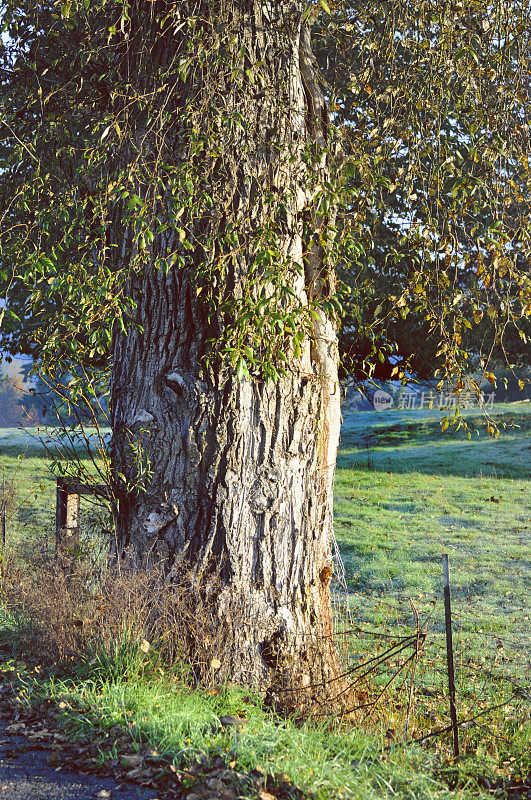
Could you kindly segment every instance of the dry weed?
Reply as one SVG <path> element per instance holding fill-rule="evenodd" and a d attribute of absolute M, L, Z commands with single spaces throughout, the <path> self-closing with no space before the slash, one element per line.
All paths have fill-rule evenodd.
<path fill-rule="evenodd" d="M 4 564 L 0 602 L 15 622 L 17 630 L 16 652 L 18 657 L 49 666 L 71 662 L 105 672 L 112 678 L 129 671 L 172 669 L 183 678 L 205 685 L 213 680 L 217 662 L 227 645 L 227 634 L 215 613 L 216 580 L 211 581 L 210 601 L 196 587 L 192 576 L 184 570 L 180 570 L 180 578 L 169 583 L 162 569 L 135 570 L 109 566 L 96 570 L 81 558 L 49 557 L 36 551 L 21 568 L 13 558 Z"/>

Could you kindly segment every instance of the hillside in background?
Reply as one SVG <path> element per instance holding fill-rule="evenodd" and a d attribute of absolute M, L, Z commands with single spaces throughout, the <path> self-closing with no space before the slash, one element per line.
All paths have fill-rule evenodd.
<path fill-rule="evenodd" d="M 31 427 L 44 423 L 43 404 L 39 397 L 34 395 L 35 383 L 27 376 L 32 362 L 25 358 L 10 358 L 9 363 L 4 356 L 0 365 L 0 427 Z"/>

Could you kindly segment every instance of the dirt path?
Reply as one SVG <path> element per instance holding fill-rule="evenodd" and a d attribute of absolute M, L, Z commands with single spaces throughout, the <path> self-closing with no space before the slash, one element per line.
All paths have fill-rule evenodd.
<path fill-rule="evenodd" d="M 0 721 L 0 800 L 101 800 L 112 798 L 112 800 L 148 800 L 156 796 L 154 792 L 143 791 L 131 785 L 122 790 L 112 778 L 99 778 L 95 776 L 77 774 L 49 764 L 50 750 L 36 749 L 25 737 L 6 733 L 7 722 Z"/>

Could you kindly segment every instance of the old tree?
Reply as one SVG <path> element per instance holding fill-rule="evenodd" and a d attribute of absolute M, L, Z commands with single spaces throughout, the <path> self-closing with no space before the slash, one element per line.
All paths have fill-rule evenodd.
<path fill-rule="evenodd" d="M 198 576 L 220 569 L 223 587 L 217 601 L 219 617 L 234 619 L 229 673 L 237 679 L 263 684 L 269 672 L 289 669 L 308 674 L 311 639 L 325 634 L 330 628 L 329 586 L 331 571 L 331 484 L 339 433 L 338 353 L 334 326 L 325 312 L 317 308 L 311 321 L 304 313 L 316 295 L 331 291 L 331 277 L 327 275 L 319 229 L 325 225 L 320 186 L 325 173 L 326 109 L 314 75 L 302 2 L 246 3 L 180 4 L 163 23 L 155 3 L 133 23 L 122 70 L 138 85 L 137 92 L 155 94 L 156 125 L 140 111 L 124 111 L 130 138 L 127 158 L 146 179 L 136 189 L 141 203 L 154 208 L 156 220 L 140 233 L 147 242 L 142 268 L 132 275 L 126 292 L 134 303 L 130 324 L 114 333 L 112 388 L 113 460 L 131 486 L 140 483 L 137 443 L 149 465 L 149 478 L 139 491 L 129 491 L 120 502 L 118 538 L 122 547 L 132 546 L 140 557 L 186 560 Z M 110 229 L 110 247 L 127 262 L 136 257 L 139 244 L 132 226 L 121 215 Z M 268 379 L 260 375 L 262 358 L 272 365 L 272 342 L 283 349 L 290 368 Z M 205 360 L 213 339 L 220 340 L 229 361 Z M 295 343 L 281 342 L 286 325 Z M 315 160 L 322 160 L 323 176 L 315 175 Z M 159 185 L 151 185 L 151 174 L 159 173 Z M 179 199 L 172 214 L 173 190 Z"/>
<path fill-rule="evenodd" d="M 113 489 L 118 557 L 128 564 L 163 564 L 168 581 L 185 579 L 227 637 L 221 672 L 259 687 L 321 685 L 339 673 L 331 637 L 330 583 L 333 570 L 332 483 L 340 426 L 337 330 L 343 292 L 336 287 L 335 265 L 350 273 L 359 321 L 372 308 L 362 331 L 376 364 L 389 353 L 380 344 L 382 293 L 388 330 L 402 323 L 412 307 L 427 330 L 438 335 L 440 367 L 458 392 L 463 388 L 464 334 L 485 309 L 512 325 L 529 307 L 524 262 L 528 257 L 528 133 L 522 40 L 528 27 L 515 3 L 510 13 L 476 3 L 350 3 L 337 9 L 301 0 L 71 0 L 36 3 L 30 1 L 5 4 L 2 82 L 2 276 L 8 299 L 3 326 L 3 345 L 35 353 L 46 381 L 61 390 L 70 414 L 81 421 L 109 390 L 112 445 L 102 456 Z M 390 209 L 384 224 L 409 229 L 409 239 L 378 242 L 379 262 L 371 252 L 370 232 L 380 209 Z M 327 85 L 312 53 L 311 29 L 318 24 L 321 70 L 340 74 L 339 90 Z M 489 80 L 497 87 L 512 87 L 501 103 L 496 92 L 483 91 Z M 513 144 L 505 149 L 501 119 L 513 127 Z M 400 85 L 400 65 L 411 71 Z M 330 54 L 340 66 L 330 70 Z"/>

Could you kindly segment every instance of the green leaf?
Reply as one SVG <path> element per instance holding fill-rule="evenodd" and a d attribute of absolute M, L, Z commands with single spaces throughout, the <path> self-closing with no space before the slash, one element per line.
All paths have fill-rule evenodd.
<path fill-rule="evenodd" d="M 237 363 L 236 368 L 236 372 L 238 380 L 241 381 L 245 378 L 249 376 L 247 365 L 245 360 L 241 355 Z"/>
<path fill-rule="evenodd" d="M 320 5 L 327 14 L 331 15 L 331 11 L 329 6 L 326 0 L 319 0 L 319 3 Z"/>

